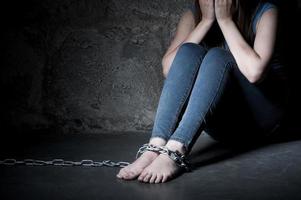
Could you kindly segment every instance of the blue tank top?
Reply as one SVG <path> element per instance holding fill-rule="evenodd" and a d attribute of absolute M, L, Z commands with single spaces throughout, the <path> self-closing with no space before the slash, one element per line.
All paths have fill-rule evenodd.
<path fill-rule="evenodd" d="M 270 9 L 273 8 L 277 8 L 276 5 L 273 4 L 268 2 L 263 2 L 265 3 L 260 3 L 260 4 L 257 9 L 252 22 L 252 29 L 255 35 L 256 35 L 256 28 L 257 24 L 261 18 L 264 13 L 265 12 Z M 275 70 L 275 68 L 280 68 L 283 66 L 279 63 L 278 56 L 279 56 L 277 51 L 275 49 L 273 57 L 271 60 L 271 64 Z M 191 10 L 195 17 L 197 15 L 197 11 L 194 3 L 190 3 L 186 8 Z M 227 50 L 229 50 L 229 48 L 225 40 L 224 43 L 222 47 L 223 48 Z"/>
<path fill-rule="evenodd" d="M 274 4 L 267 2 L 263 3 L 261 3 L 258 8 L 254 17 L 253 20 L 252 28 L 254 33 L 256 34 L 256 26 L 261 17 L 262 17 L 263 13 L 272 8 L 276 8 L 276 6 Z"/>
<path fill-rule="evenodd" d="M 255 15 L 252 22 L 252 29 L 255 34 L 256 34 L 256 28 L 257 24 L 261 17 L 262 17 L 263 13 L 272 8 L 276 8 L 276 6 L 274 4 L 267 2 L 263 3 L 260 3 L 260 4 L 257 10 L 256 11 Z M 187 9 L 190 9 L 194 15 L 195 16 L 197 15 L 196 10 L 195 4 L 193 3 L 189 3 L 187 7 Z"/>

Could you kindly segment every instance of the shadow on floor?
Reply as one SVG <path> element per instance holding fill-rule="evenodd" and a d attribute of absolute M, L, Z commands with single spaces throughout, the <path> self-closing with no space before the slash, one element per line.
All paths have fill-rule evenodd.
<path fill-rule="evenodd" d="M 235 144 L 228 144 L 216 141 L 208 135 L 206 140 L 201 142 L 197 142 L 190 153 L 187 157 L 190 162 L 192 169 L 195 170 L 204 166 L 220 162 L 243 154 L 263 148 L 267 148 L 274 145 L 278 144 L 287 143 L 295 141 L 301 140 L 301 130 L 295 129 L 297 130 L 283 130 L 277 133 L 274 137 L 258 143 L 242 144 L 241 145 Z M 206 134 L 205 132 L 201 134 Z"/>

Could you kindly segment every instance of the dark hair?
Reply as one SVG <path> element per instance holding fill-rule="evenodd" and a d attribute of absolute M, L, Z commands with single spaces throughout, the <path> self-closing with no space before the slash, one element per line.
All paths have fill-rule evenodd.
<path fill-rule="evenodd" d="M 255 13 L 255 12 L 260 4 L 261 3 L 265 1 L 266 0 L 233 0 L 232 6 L 233 10 L 233 14 L 232 17 L 238 28 L 242 34 L 244 38 L 250 45 L 254 42 L 255 36 L 255 34 L 252 29 L 252 23 Z M 207 45 L 212 46 L 219 46 L 221 45 L 223 41 L 223 37 L 221 31 L 218 26 L 216 22 L 215 23 L 204 39 L 204 41 Z M 201 13 L 200 9 L 199 2 L 198 0 L 195 0 L 195 5 L 197 12 L 196 20 L 198 23 L 201 19 Z"/>

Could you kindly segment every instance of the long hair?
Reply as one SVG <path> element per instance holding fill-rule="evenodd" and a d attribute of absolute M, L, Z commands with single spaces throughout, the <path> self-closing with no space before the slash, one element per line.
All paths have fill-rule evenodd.
<path fill-rule="evenodd" d="M 266 0 L 233 0 L 232 5 L 232 18 L 245 40 L 251 45 L 253 44 L 255 38 L 255 34 L 253 31 L 252 26 L 252 22 L 256 11 L 260 3 L 264 2 Z M 207 45 L 212 46 L 218 46 L 222 45 L 223 41 L 223 37 L 221 31 L 216 22 L 215 22 L 212 28 L 208 33 L 204 39 L 204 41 Z M 198 22 L 201 20 L 202 16 L 200 8 L 199 1 L 195 0 L 195 6 L 197 11 L 196 20 Z"/>

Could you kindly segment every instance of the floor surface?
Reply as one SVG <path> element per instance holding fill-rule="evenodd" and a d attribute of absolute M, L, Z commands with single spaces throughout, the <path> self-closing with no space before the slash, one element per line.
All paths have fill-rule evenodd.
<path fill-rule="evenodd" d="M 129 181 L 121 180 L 116 177 L 119 167 L 84 167 L 40 166 L 26 166 L 22 165 L 12 166 L 6 166 L 0 165 L 0 199 L 44 199 L 109 199 L 145 199 L 168 200 L 193 199 L 212 200 L 277 199 L 293 200 L 301 199 L 301 140 L 292 140 L 278 141 L 251 149 L 239 150 L 230 148 L 215 141 L 204 132 L 196 142 L 189 157 L 190 162 L 194 165 L 194 170 L 189 173 L 185 173 L 165 183 L 154 184 L 144 183 L 134 180 Z M 148 141 L 149 133 L 132 133 L 91 135 L 87 134 L 45 134 L 41 133 L 32 135 L 15 136 L 10 138 L 1 140 L 1 159 L 8 158 L 15 158 L 21 160 L 25 158 L 30 158 L 46 160 L 51 160 L 55 158 L 62 158 L 68 160 L 74 160 L 91 159 L 97 161 L 107 160 L 132 162 L 140 146 Z"/>

